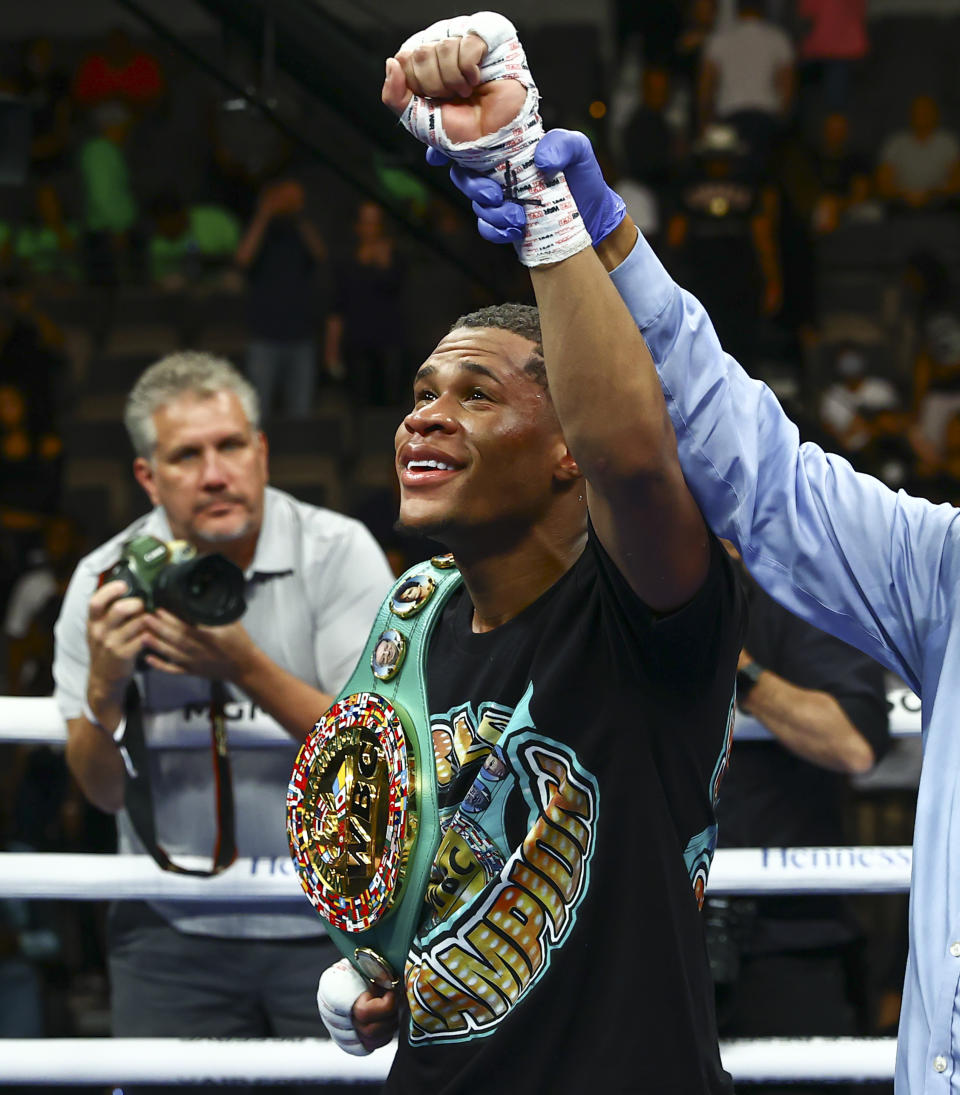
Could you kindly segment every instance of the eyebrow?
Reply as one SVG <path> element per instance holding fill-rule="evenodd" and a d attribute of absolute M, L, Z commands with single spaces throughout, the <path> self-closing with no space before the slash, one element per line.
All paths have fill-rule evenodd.
<path fill-rule="evenodd" d="M 502 384 L 501 379 L 492 371 L 486 367 L 478 363 L 470 361 L 462 361 L 458 363 L 458 368 L 465 371 L 485 376 L 498 384 Z M 415 383 L 424 380 L 436 374 L 438 369 L 433 365 L 425 364 L 418 371 L 415 377 Z"/>
<path fill-rule="evenodd" d="M 200 450 L 204 447 L 202 442 L 189 441 L 180 444 L 166 454 L 165 459 L 170 460 Z M 241 430 L 225 435 L 217 440 L 216 447 L 237 441 L 246 442 L 248 438 L 247 432 Z"/>

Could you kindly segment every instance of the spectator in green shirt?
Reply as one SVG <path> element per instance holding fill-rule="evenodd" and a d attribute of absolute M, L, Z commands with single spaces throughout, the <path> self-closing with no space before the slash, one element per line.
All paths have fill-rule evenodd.
<path fill-rule="evenodd" d="M 42 182 L 35 187 L 33 216 L 15 226 L 8 222 L 0 222 L 0 261 L 5 269 L 14 268 L 21 273 L 29 274 L 32 281 L 42 278 L 54 281 L 73 280 L 77 277 L 76 252 L 77 226 L 65 220 L 60 200 L 54 187 L 49 182 Z"/>
<path fill-rule="evenodd" d="M 211 271 L 220 271 L 233 264 L 233 257 L 240 240 L 240 223 L 227 209 L 215 204 L 187 205 L 177 194 L 165 194 L 156 199 L 151 209 L 153 230 L 149 244 L 149 265 L 152 281 L 168 289 L 179 289 L 191 282 L 195 282 Z"/>
<path fill-rule="evenodd" d="M 87 140 L 80 149 L 79 164 L 84 202 L 83 220 L 88 278 L 95 283 L 115 283 L 120 267 L 132 267 L 142 249 L 142 241 L 138 239 L 137 227 L 139 218 L 138 205 L 132 189 L 130 173 L 124 150 L 132 122 L 131 114 L 123 104 L 114 102 L 102 105 L 96 112 L 98 135 Z"/>

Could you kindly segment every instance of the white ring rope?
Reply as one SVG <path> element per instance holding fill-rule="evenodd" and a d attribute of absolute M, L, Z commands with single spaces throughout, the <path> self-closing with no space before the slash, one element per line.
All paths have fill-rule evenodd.
<path fill-rule="evenodd" d="M 240 859 L 224 873 L 212 878 L 196 878 L 162 871 L 149 856 L 35 853 L 0 853 L 0 895 L 11 898 L 75 900 L 104 900 L 123 899 L 225 902 L 253 900 L 280 903 L 305 899 L 291 861 L 283 857 Z M 719 849 L 710 872 L 708 890 L 712 895 L 908 892 L 913 850 L 909 847 L 843 847 L 807 848 Z M 185 865 L 204 865 L 208 861 L 184 857 Z"/>
<path fill-rule="evenodd" d="M 721 1042 L 721 1055 L 724 1066 L 737 1082 L 801 1081 L 834 1082 L 863 1082 L 890 1081 L 894 1076 L 896 1052 L 896 1038 L 759 1038 Z"/>
<path fill-rule="evenodd" d="M 50 697 L 7 697 L 0 697 L 0 744 L 44 744 L 61 747 L 66 741 L 66 726 L 54 699 Z M 229 742 L 233 747 L 262 748 L 283 745 L 290 746 L 294 739 L 269 716 L 246 701 L 225 703 Z M 185 709 L 183 725 L 164 730 L 163 744 L 165 748 L 200 749 L 210 750 L 209 710 L 205 704 Z M 241 719 L 244 727 L 239 731 L 230 724 Z"/>
<path fill-rule="evenodd" d="M 346 1055 L 331 1042 L 311 1039 L 47 1039 L 0 1039 L 0 1074 L 5 1084 L 114 1085 L 140 1083 L 178 1084 L 227 1082 L 266 1083 L 352 1082 L 362 1084 L 381 1082 L 387 1075 L 396 1048 L 392 1044 L 363 1059 Z M 865 1082 L 890 1080 L 894 1073 L 895 1039 L 777 1039 L 734 1040 L 720 1044 L 723 1063 L 737 1081 L 774 1081 Z"/>
<path fill-rule="evenodd" d="M 0 743 L 63 745 L 66 739 L 65 724 L 52 697 L 9 697 L 0 697 L 2 720 L 0 727 Z M 921 731 L 920 700 L 907 687 L 890 690 L 887 695 L 890 731 L 893 736 L 915 736 Z M 244 730 L 230 735 L 230 745 L 248 748 L 268 747 L 280 744 L 289 745 L 292 739 L 272 719 L 258 711 L 252 720 L 245 716 Z M 164 736 L 164 747 L 209 749 L 210 743 L 209 722 L 204 711 L 188 712 L 187 724 L 174 733 Z M 736 740 L 762 740 L 771 738 L 770 732 L 758 721 L 744 714 L 738 714 L 735 732 Z M 229 735 L 232 710 L 228 703 L 226 711 Z M 236 704 L 238 717 L 249 705 Z"/>
<path fill-rule="evenodd" d="M 353 1057 L 343 1052 L 334 1042 L 318 1039 L 217 1039 L 119 1038 L 103 1039 L 0 1039 L 0 1073 L 4 1084 L 116 1085 L 141 1083 L 168 1084 L 232 1083 L 382 1082 L 388 1072 L 396 1049 L 392 1044 L 366 1057 Z"/>

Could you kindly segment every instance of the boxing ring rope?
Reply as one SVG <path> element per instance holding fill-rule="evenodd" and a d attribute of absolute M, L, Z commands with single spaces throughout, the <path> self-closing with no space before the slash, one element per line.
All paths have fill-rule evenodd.
<path fill-rule="evenodd" d="M 8 1084 L 110 1085 L 140 1083 L 184 1084 L 237 1082 L 307 1084 L 319 1080 L 364 1084 L 384 1081 L 396 1050 L 392 1044 L 364 1058 L 349 1057 L 331 1042 L 311 1039 L 47 1039 L 0 1039 L 0 1074 Z M 887 1080 L 893 1075 L 896 1039 L 814 1038 L 745 1040 L 721 1043 L 722 1062 L 737 1082 L 808 1081 L 857 1083 Z"/>
<path fill-rule="evenodd" d="M 54 747 L 63 746 L 66 741 L 66 728 L 53 697 L 0 697 L 0 711 L 2 719 L 0 726 L 0 744 L 43 744 Z M 205 706 L 191 719 L 186 724 L 164 738 L 164 747 L 210 750 L 209 718 Z M 244 720 L 249 729 L 244 731 L 241 742 L 244 748 L 267 748 L 280 744 L 289 745 L 293 739 L 272 720 L 262 715 L 258 718 Z M 228 725 L 234 707 L 249 706 L 227 703 L 225 709 Z"/>
<path fill-rule="evenodd" d="M 316 1039 L 190 1039 L 160 1038 L 74 1039 L 0 1039 L 0 1075 L 4 1084 L 84 1085 L 157 1084 L 170 1085 L 240 1083 L 300 1084 L 320 1081 L 363 1084 L 382 1083 L 389 1071 L 395 1050 L 392 1044 L 366 1057 L 350 1057 L 331 1041 Z"/>
<path fill-rule="evenodd" d="M 0 727 L 0 744 L 44 744 L 55 746 L 64 744 L 66 737 L 65 726 L 53 699 L 49 697 L 0 697 L 2 720 Z M 896 737 L 910 737 L 920 733 L 920 701 L 912 691 L 906 688 L 897 688 L 887 693 L 890 733 Z M 164 739 L 164 747 L 210 749 L 209 725 L 204 711 L 194 720 L 195 724 L 183 726 L 177 735 Z M 281 743 L 289 744 L 291 738 L 267 718 L 254 721 L 250 730 L 243 733 L 242 742 L 244 748 L 268 747 Z M 772 738 L 770 732 L 757 721 L 746 715 L 738 714 L 735 732 L 735 740 L 764 740 Z M 226 713 L 229 722 L 231 711 L 228 703 Z"/>
<path fill-rule="evenodd" d="M 325 1039 L 0 1039 L 0 1075 L 5 1083 L 29 1085 L 246 1083 L 250 1084 L 340 1082 L 368 1085 L 382 1082 L 389 1070 L 395 1048 L 391 1045 L 365 1058 L 349 1057 Z M 240 858 L 227 872 L 208 880 L 162 872 L 150 857 L 77 854 L 0 853 L 0 896 L 11 899 L 263 901 L 280 904 L 304 899 L 294 868 L 286 858 Z M 908 847 L 845 847 L 720 849 L 714 860 L 707 891 L 713 895 L 847 893 L 900 893 L 909 890 L 912 850 Z M 762 1038 L 722 1042 L 722 1060 L 737 1082 L 876 1082 L 893 1078 L 896 1039 L 823 1038 L 803 1039 Z M 64 744 L 65 728 L 52 698 L 0 697 L 0 744 Z M 916 735 L 920 730 L 919 702 L 909 689 L 889 693 L 891 732 L 899 736 Z M 266 747 L 290 739 L 265 722 L 243 734 L 243 746 Z M 209 729 L 198 720 L 196 728 L 188 726 L 175 744 L 183 748 L 209 748 Z M 741 719 L 736 738 L 756 741 L 770 734 L 753 720 Z"/>
<path fill-rule="evenodd" d="M 213 878 L 194 878 L 162 871 L 149 856 L 40 853 L 0 853 L 0 894 L 6 898 L 66 900 L 162 900 L 222 902 L 254 900 L 280 903 L 305 900 L 291 860 L 279 857 L 238 859 L 229 870 Z M 847 847 L 719 849 L 709 875 L 708 892 L 715 896 L 763 894 L 798 894 L 901 893 L 909 890 L 912 848 L 895 846 Z M 208 860 L 183 856 L 184 865 L 204 866 Z"/>

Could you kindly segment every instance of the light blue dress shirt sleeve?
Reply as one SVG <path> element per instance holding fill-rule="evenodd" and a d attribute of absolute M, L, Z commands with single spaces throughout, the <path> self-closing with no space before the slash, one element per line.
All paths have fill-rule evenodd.
<path fill-rule="evenodd" d="M 848 462 L 809 443 L 800 444 L 797 430 L 766 385 L 751 378 L 721 347 L 703 305 L 674 283 L 641 235 L 631 254 L 611 277 L 645 337 L 659 373 L 688 484 L 711 528 L 737 545 L 750 571 L 776 599 L 800 616 L 846 640 L 900 673 L 919 692 L 921 688 L 926 649 L 945 640 L 944 632 L 957 583 L 957 510 L 894 492 L 875 479 L 855 472 Z"/>
<path fill-rule="evenodd" d="M 958 510 L 894 492 L 875 479 L 856 473 L 846 461 L 798 438 L 798 432 L 765 385 L 751 379 L 721 347 L 702 305 L 673 283 L 642 237 L 629 257 L 611 276 L 644 335 L 659 373 L 686 480 L 711 528 L 734 542 L 760 584 L 791 611 L 858 647 L 901 674 L 922 697 L 924 756 L 915 821 L 910 913 L 910 945 L 899 1028 L 895 1085 L 897 1095 L 958 1095 L 960 1091 L 960 872 L 955 867 L 960 838 L 960 750 L 957 715 L 960 698 L 960 613 L 956 610 L 960 560 Z"/>

